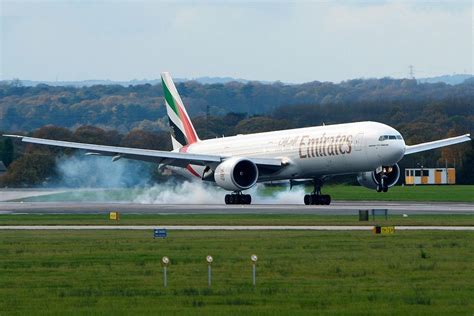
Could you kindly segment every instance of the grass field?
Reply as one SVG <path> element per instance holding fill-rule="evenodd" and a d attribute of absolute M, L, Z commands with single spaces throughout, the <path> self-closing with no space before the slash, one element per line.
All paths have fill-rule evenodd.
<path fill-rule="evenodd" d="M 469 185 L 439 186 L 398 186 L 390 188 L 388 193 L 383 194 L 358 186 L 328 186 L 325 190 L 324 194 L 331 194 L 335 199 L 346 200 L 393 201 L 425 201 L 470 202 L 474 202 L 474 186 Z"/>
<path fill-rule="evenodd" d="M 383 217 L 376 217 L 374 222 L 369 216 L 369 221 L 360 222 L 356 211 L 353 215 L 336 215 L 268 214 L 233 214 L 229 215 L 223 214 L 216 215 L 212 214 L 175 214 L 171 215 L 151 214 L 121 214 L 120 221 L 112 221 L 108 219 L 108 213 L 96 214 L 62 214 L 20 215 L 4 214 L 0 215 L 0 225 L 153 225 L 157 226 L 162 225 L 373 225 L 377 224 L 390 225 L 423 225 L 474 226 L 474 214 L 412 215 L 405 217 L 398 215 L 389 215 L 387 220 Z"/>
<path fill-rule="evenodd" d="M 474 202 L 474 185 L 427 186 L 398 186 L 391 188 L 388 193 L 378 193 L 373 190 L 358 186 L 338 185 L 328 185 L 323 188 L 323 194 L 330 194 L 334 201 L 343 200 L 393 201 L 422 201 L 467 202 Z M 133 201 L 138 196 L 144 193 L 148 189 L 135 188 L 133 189 L 110 189 L 102 190 L 98 189 L 84 190 L 79 190 L 21 199 L 18 201 L 33 202 L 76 201 L 91 201 L 106 202 L 115 201 L 119 202 L 128 201 Z M 274 196 L 280 192 L 289 191 L 288 187 L 262 187 L 257 188 L 255 194 L 262 196 Z M 303 193 L 294 192 L 301 195 L 301 203 L 303 203 Z M 309 192 L 313 189 L 308 187 L 305 191 Z M 192 191 L 188 194 L 192 195 Z"/>
<path fill-rule="evenodd" d="M 359 201 L 417 201 L 424 202 L 428 201 L 447 202 L 474 202 L 474 185 L 453 185 L 437 186 L 433 185 L 417 186 L 397 186 L 390 188 L 387 193 L 381 193 L 359 186 L 337 185 L 329 185 L 323 187 L 323 194 L 330 194 L 334 201 L 342 200 Z M 270 188 L 263 189 L 268 194 L 273 194 L 285 188 Z M 307 188 L 306 192 L 310 192 L 313 188 Z"/>
<path fill-rule="evenodd" d="M 275 315 L 320 314 L 377 314 L 472 315 L 474 311 L 474 232 L 397 232 L 391 236 L 375 236 L 368 232 L 314 232 L 308 231 L 226 232 L 222 231 L 206 232 L 172 231 L 166 240 L 153 240 L 151 232 L 141 231 L 0 231 L 0 315 L 47 314 L 53 315 L 74 314 L 148 314 L 211 315 L 244 314 Z M 162 270 L 159 260 L 164 254 L 171 258 L 168 289 L 162 287 Z M 259 255 L 256 289 L 251 284 L 251 266 L 249 258 L 252 253 Z M 209 254 L 214 256 L 212 288 L 207 288 L 207 267 L 204 257 Z"/>

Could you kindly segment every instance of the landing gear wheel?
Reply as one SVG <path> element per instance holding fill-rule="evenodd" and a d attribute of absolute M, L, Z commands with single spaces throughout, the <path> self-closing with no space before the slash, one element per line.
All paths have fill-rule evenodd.
<path fill-rule="evenodd" d="M 382 186 L 381 185 L 377 185 L 376 190 L 378 192 L 382 192 Z"/>
<path fill-rule="evenodd" d="M 244 204 L 250 205 L 251 203 L 251 195 L 247 194 L 249 195 L 244 195 Z"/>
<path fill-rule="evenodd" d="M 331 201 L 331 199 L 330 195 L 322 195 L 314 194 L 315 193 L 308 195 L 308 194 L 304 196 L 304 201 L 305 205 L 330 205 Z"/>
<path fill-rule="evenodd" d="M 304 203 L 305 205 L 309 205 L 311 204 L 310 201 L 311 203 L 310 199 L 311 199 L 310 195 L 306 194 L 304 197 Z"/>
<path fill-rule="evenodd" d="M 387 192 L 388 191 L 388 187 L 385 186 L 383 189 L 383 192 Z"/>
<path fill-rule="evenodd" d="M 331 199 L 330 195 L 322 195 L 321 198 L 322 202 L 321 200 L 322 203 L 320 204 L 325 205 L 330 205 L 331 201 Z"/>
<path fill-rule="evenodd" d="M 251 204 L 251 195 L 246 194 L 242 194 L 239 192 L 240 193 L 228 194 L 225 197 L 225 204 L 230 204 L 232 205 L 239 204 L 237 205 L 248 204 L 246 205 Z"/>
<path fill-rule="evenodd" d="M 304 197 L 304 204 L 307 205 L 330 205 L 331 201 L 331 199 L 330 195 L 322 195 L 321 192 L 321 188 L 324 182 L 320 179 L 314 179 L 314 190 L 312 194 L 306 194 Z"/>

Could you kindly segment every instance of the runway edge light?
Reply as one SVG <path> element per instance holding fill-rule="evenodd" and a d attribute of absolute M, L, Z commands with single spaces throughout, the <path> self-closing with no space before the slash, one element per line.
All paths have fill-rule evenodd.
<path fill-rule="evenodd" d="M 208 264 L 208 286 L 211 287 L 212 281 L 212 268 L 211 266 L 213 261 L 213 257 L 211 255 L 207 255 L 206 257 L 206 261 Z"/>
<path fill-rule="evenodd" d="M 258 258 L 256 254 L 252 254 L 250 260 L 251 258 L 252 264 L 252 276 L 253 286 L 256 286 L 256 265 Z"/>
<path fill-rule="evenodd" d="M 163 284 L 165 288 L 166 288 L 168 284 L 167 275 L 167 268 L 170 262 L 170 260 L 167 256 L 163 256 L 161 261 L 163 266 Z"/>

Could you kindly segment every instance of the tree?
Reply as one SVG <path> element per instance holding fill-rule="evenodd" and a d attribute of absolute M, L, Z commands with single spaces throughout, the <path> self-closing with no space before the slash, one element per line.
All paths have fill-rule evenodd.
<path fill-rule="evenodd" d="M 245 134 L 263 132 L 270 131 L 288 129 L 291 125 L 289 121 L 283 120 L 278 120 L 266 117 L 256 116 L 258 117 L 253 117 L 240 121 L 235 128 L 236 133 L 241 134 Z"/>
<path fill-rule="evenodd" d="M 36 151 L 24 154 L 22 157 L 14 161 L 7 170 L 6 174 L 0 178 L 0 184 L 3 186 L 28 186 L 41 184 L 55 174 L 55 154 L 42 151 Z"/>
<path fill-rule="evenodd" d="M 121 146 L 128 147 L 145 149 L 166 150 L 171 150 L 171 143 L 169 134 L 163 135 L 165 133 L 154 133 L 136 129 L 134 129 L 123 138 L 120 144 Z"/>
<path fill-rule="evenodd" d="M 4 161 L 3 162 L 7 168 L 12 162 L 14 158 L 14 149 L 13 142 L 11 138 L 7 138 L 1 142 L 0 143 L 0 161 Z"/>
<path fill-rule="evenodd" d="M 459 179 L 459 183 L 464 184 L 473 184 L 474 182 L 474 141 L 471 140 L 470 144 L 470 148 L 466 151 L 463 161 L 462 167 L 457 178 Z"/>
<path fill-rule="evenodd" d="M 94 126 L 81 126 L 76 130 L 74 134 L 74 138 L 79 142 L 96 144 L 105 145 L 110 145 L 114 146 L 118 145 L 119 139 L 116 134 L 112 133 L 108 133 L 102 129 Z"/>

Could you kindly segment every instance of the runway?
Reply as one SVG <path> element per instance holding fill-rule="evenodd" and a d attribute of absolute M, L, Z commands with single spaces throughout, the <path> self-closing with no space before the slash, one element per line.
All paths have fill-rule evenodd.
<path fill-rule="evenodd" d="M 391 214 L 474 214 L 474 203 L 445 203 L 423 202 L 398 202 L 348 201 L 337 201 L 328 206 L 282 205 L 276 204 L 254 205 L 194 204 L 143 204 L 131 203 L 65 202 L 0 202 L 0 214 L 84 214 L 105 213 L 116 211 L 123 213 L 148 214 L 304 214 L 327 215 L 355 215 L 359 210 L 388 209 Z"/>
<path fill-rule="evenodd" d="M 187 231 L 191 230 L 198 231 L 212 231 L 216 230 L 235 231 L 257 231 L 280 230 L 302 231 L 306 230 L 311 231 L 368 231 L 372 230 L 373 226 L 220 226 L 198 225 L 178 225 L 158 226 L 140 225 L 132 226 L 110 225 L 106 226 L 88 225 L 30 225 L 26 226 L 0 226 L 0 230 L 152 230 L 157 228 L 171 230 L 183 230 Z M 426 230 L 459 231 L 474 231 L 474 226 L 395 226 L 395 230 Z"/>

